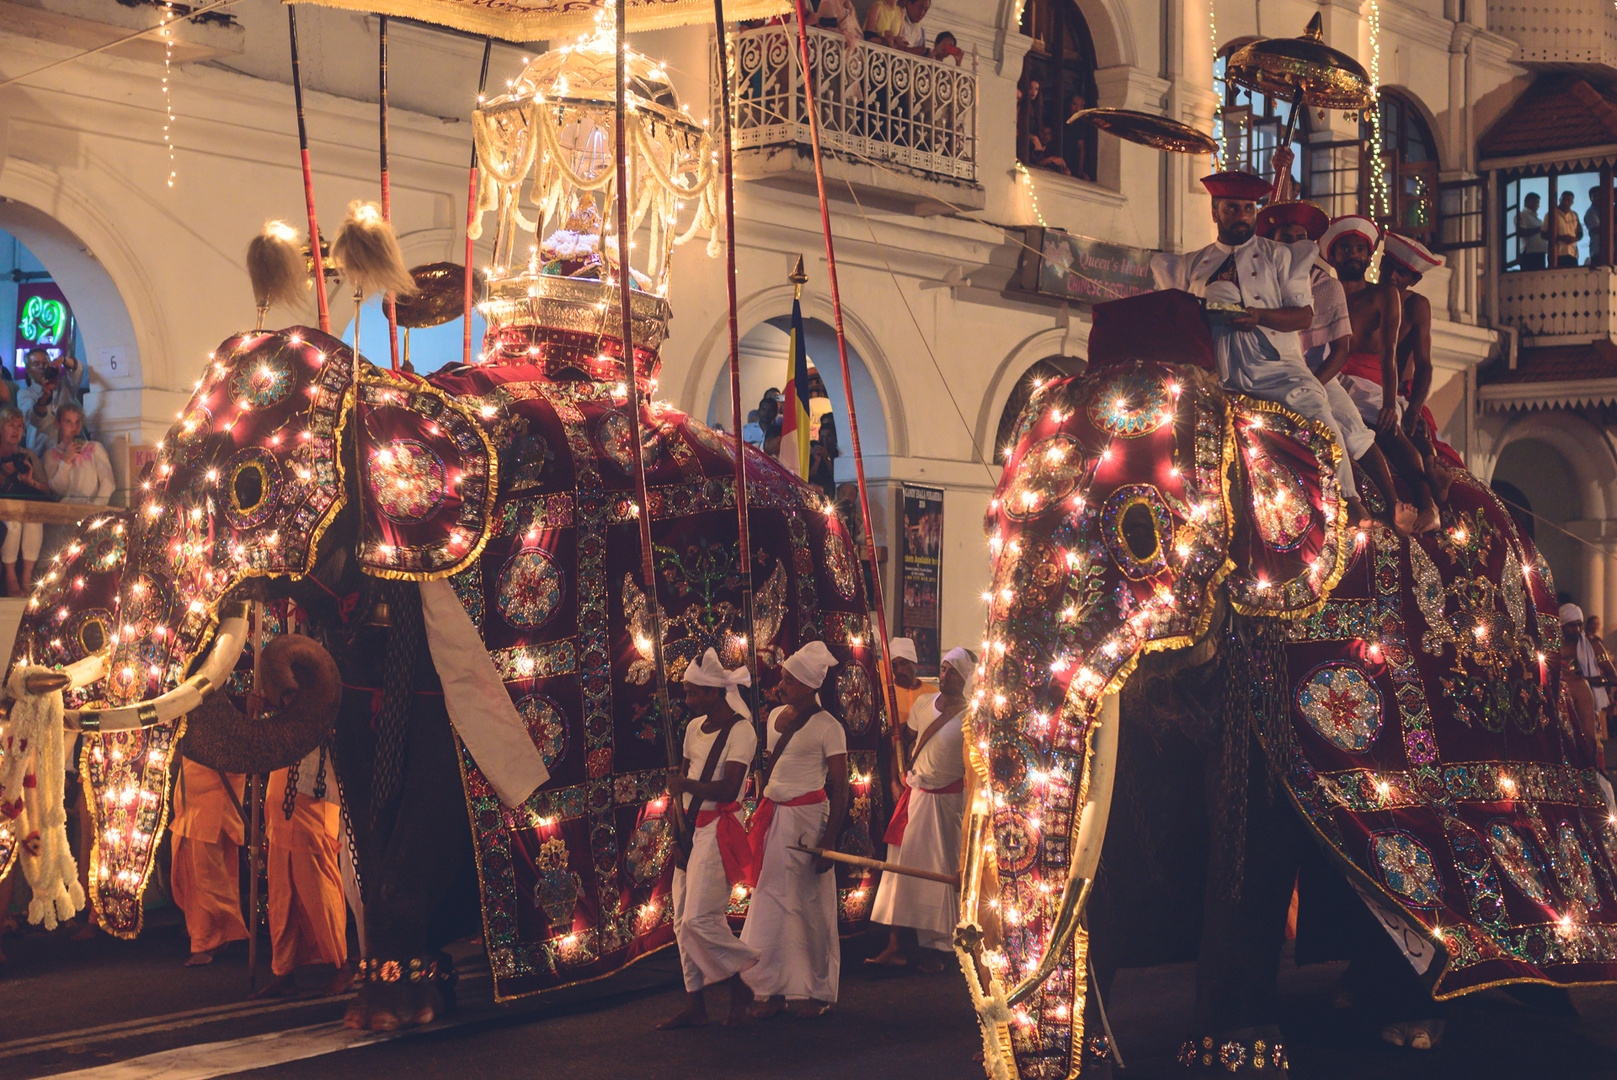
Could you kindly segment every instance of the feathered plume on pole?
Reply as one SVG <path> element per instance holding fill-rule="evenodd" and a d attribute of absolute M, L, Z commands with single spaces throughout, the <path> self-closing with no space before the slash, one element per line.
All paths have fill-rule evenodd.
<path fill-rule="evenodd" d="M 417 291 L 392 228 L 385 220 L 378 204 L 356 200 L 349 205 L 348 212 L 332 247 L 332 257 L 357 293 L 368 294 L 374 292 L 404 296 L 412 295 Z"/>
<path fill-rule="evenodd" d="M 262 330 L 269 307 L 277 303 L 292 306 L 301 301 L 309 285 L 308 269 L 298 242 L 299 235 L 296 229 L 281 220 L 266 221 L 262 232 L 250 241 L 246 257 L 247 269 L 256 301 L 258 316 L 257 329 Z"/>

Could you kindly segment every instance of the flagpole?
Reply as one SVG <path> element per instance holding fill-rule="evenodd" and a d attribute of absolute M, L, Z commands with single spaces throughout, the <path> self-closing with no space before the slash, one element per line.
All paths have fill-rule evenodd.
<path fill-rule="evenodd" d="M 379 108 L 381 209 L 384 222 L 391 224 L 390 174 L 389 163 L 388 38 L 388 17 L 382 14 L 379 18 Z M 383 294 L 389 331 L 390 358 L 392 370 L 397 371 L 399 367 L 399 343 L 395 295 Z M 355 348 L 358 348 L 356 323 Z"/>
<path fill-rule="evenodd" d="M 891 658 L 881 575 L 876 556 L 850 369 L 823 165 L 819 111 L 814 93 L 814 75 L 810 60 L 804 0 L 794 0 L 800 55 L 813 153 L 813 158 L 828 268 L 828 279 L 835 331 L 849 420 L 850 438 L 855 463 L 857 484 L 868 557 L 871 568 L 872 596 L 878 626 L 880 658 L 885 672 L 886 699 L 891 724 L 900 723 Z"/>

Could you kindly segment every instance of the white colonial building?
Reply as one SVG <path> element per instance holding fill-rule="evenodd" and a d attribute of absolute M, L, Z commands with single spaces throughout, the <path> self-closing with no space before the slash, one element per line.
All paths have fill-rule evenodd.
<path fill-rule="evenodd" d="M 1617 542 L 1617 463 L 1605 427 L 1617 398 L 1617 288 L 1612 287 L 1610 216 L 1592 268 L 1511 270 L 1504 208 L 1555 170 L 1590 172 L 1609 194 L 1617 111 L 1601 87 L 1617 61 L 1608 55 L 1613 9 L 1585 0 L 1588 33 L 1566 33 L 1566 14 L 1460 0 L 1024 0 L 936 0 L 923 23 L 929 39 L 949 30 L 963 55 L 935 61 L 812 31 L 845 320 L 867 474 L 880 488 L 877 545 L 897 554 L 901 543 L 892 490 L 905 482 L 943 489 L 941 636 L 945 646 L 979 636 L 988 563 L 980 529 L 1002 430 L 1036 376 L 1081 369 L 1087 349 L 1088 305 L 1019 288 L 1031 227 L 1047 227 L 1143 254 L 1199 247 L 1212 237 L 1202 158 L 1167 156 L 1064 121 L 1075 106 L 1120 106 L 1161 113 L 1223 135 L 1229 162 L 1266 172 L 1286 106 L 1224 88 L 1221 57 L 1254 35 L 1295 36 L 1317 12 L 1328 43 L 1361 59 L 1381 87 L 1378 121 L 1310 111 L 1296 126 L 1297 182 L 1332 213 L 1367 211 L 1443 250 L 1448 264 L 1422 284 L 1436 311 L 1434 413 L 1446 439 L 1587 540 Z M 27 285 L 48 274 L 70 304 L 91 375 L 93 429 L 115 445 L 152 443 L 171 423 L 211 347 L 254 319 L 242 258 L 247 241 L 267 217 L 303 220 L 284 8 L 273 0 L 236 0 L 221 15 L 54 68 L 0 89 L 0 228 L 14 237 L 11 279 L 0 273 L 0 315 L 17 326 Z M 809 353 L 828 386 L 843 450 L 838 479 L 852 476 L 800 70 L 782 27 L 756 27 L 736 35 L 738 260 L 745 408 L 784 379 L 791 264 L 805 257 Z M 394 21 L 391 31 L 393 217 L 410 263 L 460 259 L 480 41 Z M 376 18 L 306 7 L 299 14 L 315 190 L 328 236 L 349 200 L 377 197 Z M 730 427 L 723 266 L 691 245 L 677 255 L 660 397 Z M 0 82 L 156 23 L 163 6 L 127 0 L 0 0 Z M 1578 147 L 1516 146 L 1484 160 L 1485 138 L 1539 87 L 1538 69 L 1572 69 L 1604 110 Z M 635 47 L 663 61 L 693 113 L 708 114 L 715 91 L 712 29 L 690 28 L 636 36 Z M 1617 580 L 1585 546 L 1538 529 L 1560 581 L 1617 615 Z M 1581 348 L 1608 366 L 1598 385 L 1529 381 L 1538 357 Z M 499 89 L 543 43 L 495 47 L 490 85 Z M 1546 327 L 1571 293 L 1581 315 Z M 380 356 L 373 315 L 361 345 Z M 897 557 L 884 562 L 891 598 Z"/>

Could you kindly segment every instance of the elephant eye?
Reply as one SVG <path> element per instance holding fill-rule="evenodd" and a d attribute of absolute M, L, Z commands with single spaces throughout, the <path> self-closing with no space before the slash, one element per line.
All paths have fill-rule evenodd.
<path fill-rule="evenodd" d="M 106 646 L 106 628 L 103 622 L 97 618 L 86 622 L 79 631 L 79 640 L 84 652 L 88 655 L 98 654 Z"/>
<path fill-rule="evenodd" d="M 265 479 L 263 470 L 254 464 L 238 471 L 234 477 L 232 491 L 236 508 L 245 513 L 249 513 L 256 509 L 264 499 Z"/>
<path fill-rule="evenodd" d="M 1160 541 L 1153 515 L 1147 506 L 1140 502 L 1128 506 L 1122 516 L 1120 530 L 1126 545 L 1135 559 L 1143 562 L 1153 559 L 1160 549 Z"/>

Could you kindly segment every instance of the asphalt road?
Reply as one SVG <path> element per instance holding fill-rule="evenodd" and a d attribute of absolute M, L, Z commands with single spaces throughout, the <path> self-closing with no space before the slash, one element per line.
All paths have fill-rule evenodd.
<path fill-rule="evenodd" d="M 288 1080 L 326 1078 L 561 1077 L 585 1080 L 833 1080 L 972 1080 L 983 1073 L 971 1058 L 980 1045 L 961 977 L 953 971 L 938 975 L 876 973 L 861 963 L 867 942 L 846 943 L 840 1003 L 830 1014 L 814 1020 L 778 1019 L 737 1028 L 657 1033 L 652 1025 L 682 1005 L 676 956 L 669 949 L 612 978 L 509 1006 L 494 1006 L 480 953 L 462 949 L 462 1006 L 449 1020 L 401 1038 L 359 1037 L 340 1028 L 344 998 L 259 1002 L 247 1000 L 245 954 L 227 952 L 211 967 L 184 970 L 185 940 L 171 916 L 159 917 L 135 943 L 32 933 L 4 941 L 9 960 L 0 970 L 0 1080 L 76 1075 L 78 1080 L 195 1080 L 212 1075 Z M 1443 1049 L 1423 1055 L 1386 1046 L 1350 1012 L 1330 1008 L 1336 966 L 1288 968 L 1283 972 L 1284 1025 L 1292 1048 L 1293 1076 L 1326 1080 L 1548 1078 L 1617 1080 L 1617 987 L 1575 991 L 1577 1018 L 1529 1009 L 1492 990 L 1455 1004 Z M 1171 1057 L 1189 1022 L 1194 971 L 1183 965 L 1124 972 L 1109 1004 L 1128 1079 L 1156 1080 L 1180 1074 Z"/>

